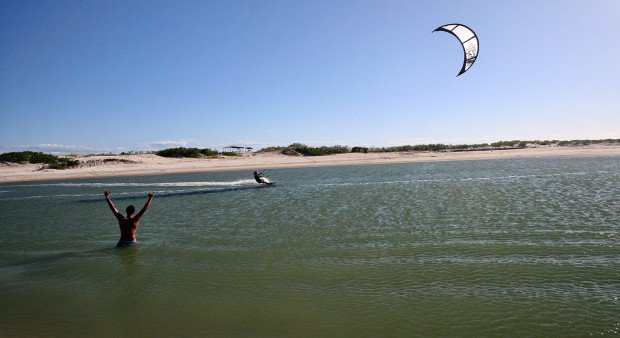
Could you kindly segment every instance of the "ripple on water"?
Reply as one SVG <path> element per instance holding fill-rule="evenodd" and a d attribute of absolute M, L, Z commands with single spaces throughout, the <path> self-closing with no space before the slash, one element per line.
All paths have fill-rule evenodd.
<path fill-rule="evenodd" d="M 519 336 L 583 336 L 591 334 L 618 334 L 620 262 L 620 161 L 616 158 L 543 159 L 292 169 L 273 171 L 272 176 L 280 185 L 266 189 L 237 189 L 250 184 L 242 173 L 213 173 L 71 182 L 67 184 L 9 187 L 0 196 L 0 298 L 0 326 L 20 337 L 37 333 L 27 323 L 31 318 L 58 335 L 80 332 L 111 336 L 119 331 L 105 331 L 109 323 L 122 323 L 123 318 L 134 318 L 136 332 L 146 335 L 229 335 L 404 336 L 502 336 L 508 333 Z M 158 187 L 162 190 L 143 220 L 138 235 L 139 245 L 126 250 L 114 250 L 118 226 L 99 195 L 103 186 L 111 186 L 118 195 L 118 208 L 142 203 L 146 188 Z"/>

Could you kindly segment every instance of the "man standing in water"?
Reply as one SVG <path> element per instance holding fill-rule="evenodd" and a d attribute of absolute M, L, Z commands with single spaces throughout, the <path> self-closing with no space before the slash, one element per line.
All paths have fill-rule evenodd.
<path fill-rule="evenodd" d="M 129 205 L 126 209 L 127 217 L 123 216 L 116 208 L 110 198 L 110 192 L 104 190 L 104 195 L 108 205 L 114 214 L 118 221 L 121 234 L 121 238 L 115 247 L 120 248 L 130 246 L 136 242 L 136 234 L 139 223 L 140 220 L 150 205 L 154 196 L 154 193 L 148 193 L 148 200 L 140 212 L 134 217 L 135 209 L 134 205 Z"/>

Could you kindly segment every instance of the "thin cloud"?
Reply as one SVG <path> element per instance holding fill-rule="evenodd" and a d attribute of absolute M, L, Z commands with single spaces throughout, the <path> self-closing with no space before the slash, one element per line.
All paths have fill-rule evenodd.
<path fill-rule="evenodd" d="M 311 146 L 333 146 L 340 145 L 345 146 L 353 144 L 357 145 L 360 142 L 354 142 L 343 140 L 308 140 L 302 139 L 300 140 L 294 140 L 290 142 L 286 143 L 286 145 L 291 145 L 289 144 L 297 143 L 306 145 Z"/>
<path fill-rule="evenodd" d="M 224 148 L 232 146 L 249 147 L 253 148 L 254 149 L 260 149 L 271 146 L 278 145 L 273 143 L 254 141 L 248 141 L 238 140 L 240 141 L 235 141 L 223 144 L 219 144 L 218 147 L 220 148 Z"/>
<path fill-rule="evenodd" d="M 167 140 L 139 143 L 140 150 L 159 150 L 168 148 L 185 147 L 192 145 L 196 145 L 200 142 L 192 139 L 180 139 L 178 140 Z"/>
<path fill-rule="evenodd" d="M 112 152 L 118 150 L 113 148 L 107 147 L 88 146 L 80 145 L 49 144 L 36 144 L 32 145 L 4 145 L 0 146 L 3 151 L 37 151 L 55 154 L 74 154 L 97 153 L 107 153 Z"/>

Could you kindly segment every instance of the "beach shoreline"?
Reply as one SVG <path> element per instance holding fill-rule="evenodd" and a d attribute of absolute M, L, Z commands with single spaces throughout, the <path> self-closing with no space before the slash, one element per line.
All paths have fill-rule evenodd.
<path fill-rule="evenodd" d="M 152 154 L 73 156 L 82 163 L 77 167 L 63 170 L 45 169 L 41 164 L 11 164 L 3 163 L 0 167 L 0 184 L 81 179 L 163 175 L 170 174 L 211 172 L 248 171 L 272 169 L 378 164 L 415 163 L 451 161 L 489 160 L 525 158 L 564 157 L 620 156 L 620 145 L 590 145 L 588 146 L 543 146 L 512 149 L 479 150 L 463 151 L 368 153 L 350 153 L 320 156 L 297 156 L 283 155 L 276 152 L 266 153 L 242 153 L 238 156 L 229 157 L 196 159 L 190 158 L 167 158 Z"/>

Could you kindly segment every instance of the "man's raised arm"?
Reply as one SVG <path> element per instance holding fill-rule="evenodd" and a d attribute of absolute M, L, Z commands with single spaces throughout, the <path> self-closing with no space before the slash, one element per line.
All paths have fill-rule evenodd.
<path fill-rule="evenodd" d="M 117 209 L 111 200 L 110 196 L 110 192 L 104 190 L 104 195 L 106 199 L 106 201 L 108 205 L 116 217 L 118 219 L 122 218 L 122 216 Z"/>
<path fill-rule="evenodd" d="M 148 199 L 141 211 L 136 215 L 135 219 L 138 221 L 139 221 L 149 207 L 151 203 L 154 196 L 154 193 L 152 192 L 150 193 L 148 193 L 149 198 Z"/>

